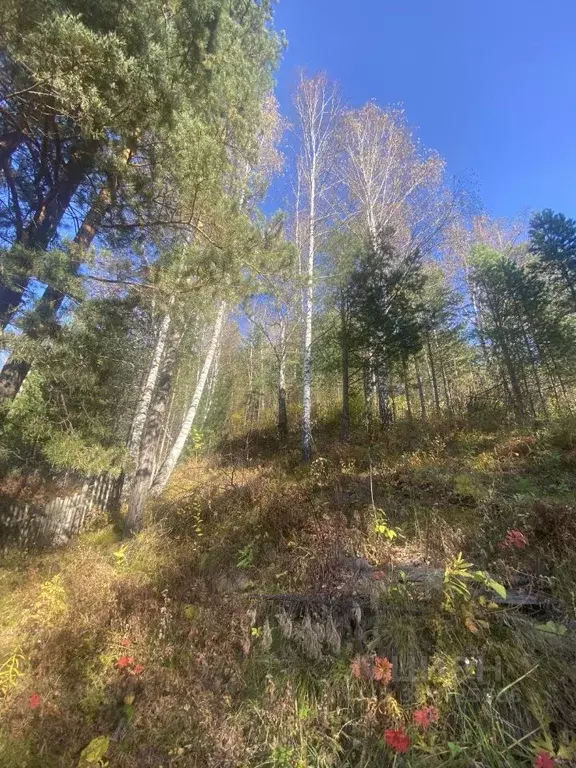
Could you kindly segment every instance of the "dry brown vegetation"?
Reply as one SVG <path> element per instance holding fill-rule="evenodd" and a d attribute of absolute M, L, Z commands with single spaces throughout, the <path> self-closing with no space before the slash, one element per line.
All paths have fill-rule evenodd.
<path fill-rule="evenodd" d="M 574 481 L 567 427 L 534 434 L 472 433 L 447 424 L 433 435 L 400 428 L 372 447 L 326 441 L 310 469 L 303 469 L 291 447 L 272 455 L 266 435 L 247 451 L 230 445 L 219 455 L 182 464 L 165 496 L 150 510 L 154 520 L 146 531 L 126 545 L 104 518 L 64 549 L 7 556 L 0 572 L 0 765 L 10 768 L 82 766 L 81 751 L 99 736 L 110 738 L 103 762 L 112 768 L 176 766 L 368 766 L 531 765 L 541 747 L 568 756 L 575 728 L 576 648 L 570 621 L 576 614 Z M 544 596 L 535 606 L 493 606 L 491 590 L 479 595 L 464 577 L 467 593 L 451 592 L 458 576 L 435 577 L 439 569 L 452 568 L 459 553 L 477 569 L 485 569 L 512 593 Z M 395 665 L 390 685 L 354 678 L 350 664 L 357 655 L 389 658 Z M 409 754 L 395 754 L 383 739 L 389 728 L 406 728 L 412 741 Z M 438 722 L 425 731 L 414 726 L 413 710 L 428 704 L 438 708 Z M 501 546 L 509 530 L 521 530 L 528 543 L 522 550 Z M 409 579 L 413 572 L 424 573 L 423 581 Z"/>

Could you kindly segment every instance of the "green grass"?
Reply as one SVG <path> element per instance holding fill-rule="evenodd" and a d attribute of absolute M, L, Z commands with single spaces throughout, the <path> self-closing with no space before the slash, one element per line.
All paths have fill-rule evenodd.
<path fill-rule="evenodd" d="M 446 425 L 418 432 L 401 426 L 372 448 L 370 461 L 363 440 L 345 446 L 318 435 L 319 458 L 309 470 L 298 466 L 296 447 L 276 456 L 268 439 L 255 443 L 250 463 L 230 457 L 191 461 L 180 468 L 165 497 L 151 510 L 155 520 L 141 536 L 125 545 L 104 519 L 62 550 L 26 555 L 11 552 L 0 568 L 0 762 L 3 768 L 65 768 L 78 765 L 81 751 L 97 736 L 111 736 L 106 758 L 110 768 L 174 766 L 340 768 L 533 765 L 540 744 L 568 755 L 576 729 L 576 637 L 544 632 L 536 625 L 576 616 L 574 425 L 560 424 L 534 434 L 473 432 Z M 342 565 L 359 555 L 385 571 L 388 565 L 444 568 L 459 554 L 507 586 L 521 577 L 558 599 L 553 608 L 541 612 L 495 607 L 464 588 L 449 601 L 446 585 L 387 584 Z M 355 657 L 376 655 L 390 659 L 396 667 L 390 684 L 355 678 L 350 665 Z M 396 756 L 384 740 L 385 729 L 405 727 L 413 742 L 408 754 Z M 255 595 L 281 594 L 342 597 L 338 603 L 264 600 Z M 414 725 L 413 710 L 430 704 L 438 709 L 438 722 L 425 731 Z M 529 545 L 520 551 L 501 546 L 509 529 L 523 530 Z M 123 655 L 144 668 L 135 676 L 117 667 Z M 391 541 L 376 525 L 383 520 L 398 536 Z M 370 467 L 372 472 L 375 512 L 371 506 Z M 31 707 L 33 693 L 40 696 L 39 706 Z"/>

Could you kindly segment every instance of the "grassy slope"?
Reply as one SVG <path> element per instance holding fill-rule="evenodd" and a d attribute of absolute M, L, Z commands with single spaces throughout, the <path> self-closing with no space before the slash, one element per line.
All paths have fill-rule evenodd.
<path fill-rule="evenodd" d="M 264 440 L 246 453 L 246 445 L 211 460 L 191 461 L 180 468 L 167 494 L 154 511 L 157 522 L 137 539 L 124 546 L 105 521 L 60 551 L 33 555 L 10 554 L 0 569 L 0 763 L 3 768 L 76 767 L 82 749 L 97 735 L 113 736 L 107 755 L 111 768 L 175 766 L 393 766 L 394 755 L 383 739 L 385 728 L 406 726 L 414 742 L 408 755 L 396 758 L 396 766 L 531 766 L 537 750 L 532 741 L 549 739 L 556 750 L 576 733 L 576 644 L 571 632 L 563 636 L 541 632 L 534 623 L 576 616 L 576 477 L 576 430 L 566 427 L 532 435 L 470 433 L 445 426 L 428 435 L 404 427 L 372 450 L 374 509 L 371 503 L 367 448 L 363 445 L 318 444 L 320 457 L 309 471 L 298 466 L 296 450 L 268 451 Z M 383 581 L 352 557 L 361 556 L 383 570 L 390 564 L 444 567 L 459 553 L 507 585 L 527 579 L 562 602 L 542 615 L 514 609 L 495 609 L 457 589 Z M 391 684 L 355 679 L 350 664 L 354 656 L 377 654 L 396 663 Z M 275 601 L 252 597 L 257 592 L 339 596 L 339 605 L 327 610 L 321 602 Z M 425 732 L 413 725 L 412 710 L 427 703 L 438 707 L 439 722 Z M 522 551 L 501 547 L 509 529 L 522 529 L 529 543 Z M 124 655 L 143 667 L 137 676 L 117 666 Z M 391 543 L 382 531 L 383 518 L 399 536 Z"/>

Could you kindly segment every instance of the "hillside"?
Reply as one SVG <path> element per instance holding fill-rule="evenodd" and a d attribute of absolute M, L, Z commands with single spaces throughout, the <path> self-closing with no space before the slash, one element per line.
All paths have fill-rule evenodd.
<path fill-rule="evenodd" d="M 3 768 L 60 768 L 98 764 L 116 768 L 266 766 L 375 768 L 379 766 L 541 766 L 574 764 L 576 720 L 575 559 L 576 424 L 565 422 L 536 432 L 473 432 L 456 423 L 422 427 L 401 422 L 375 445 L 338 443 L 327 428 L 318 432 L 317 457 L 309 468 L 301 466 L 296 445 L 277 450 L 274 438 L 263 433 L 223 447 L 220 453 L 182 463 L 164 496 L 151 505 L 154 523 L 127 543 L 104 518 L 64 548 L 34 554 L 10 553 L 0 568 L 0 763 Z"/>

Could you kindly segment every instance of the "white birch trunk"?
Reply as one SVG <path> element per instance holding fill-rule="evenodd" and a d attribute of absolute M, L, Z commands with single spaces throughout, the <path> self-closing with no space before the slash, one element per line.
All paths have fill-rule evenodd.
<path fill-rule="evenodd" d="M 302 450 L 304 463 L 312 459 L 311 409 L 312 405 L 312 325 L 313 319 L 315 242 L 322 219 L 319 213 L 326 204 L 325 195 L 330 186 L 331 178 L 331 164 L 336 158 L 333 138 L 340 110 L 340 103 L 337 89 L 329 83 L 323 74 L 311 78 L 301 77 L 295 103 L 299 118 L 302 145 L 298 169 L 302 171 L 302 180 L 305 184 L 308 201 L 308 237 L 306 261 L 303 265 L 305 278 L 303 302 L 304 328 Z"/>
<path fill-rule="evenodd" d="M 288 432 L 287 414 L 286 393 L 286 373 L 285 369 L 286 363 L 286 319 L 282 316 L 280 327 L 280 336 L 278 362 L 279 367 L 278 394 L 278 432 L 281 440 L 286 439 Z"/>
<path fill-rule="evenodd" d="M 141 441 L 144 428 L 158 377 L 171 319 L 169 312 L 162 320 L 159 328 L 154 351 L 147 376 L 142 389 L 137 409 L 133 420 L 129 445 L 129 456 L 136 467 L 138 462 Z"/>
<path fill-rule="evenodd" d="M 226 303 L 222 301 L 219 309 L 210 344 L 191 404 L 185 417 L 178 435 L 169 453 L 156 474 L 151 490 L 152 495 L 159 495 L 164 489 L 175 467 L 190 434 L 207 379 L 214 359 L 226 311 Z"/>
<path fill-rule="evenodd" d="M 221 347 L 221 339 L 220 337 L 217 347 L 209 382 L 207 400 L 202 416 L 201 427 L 203 426 L 210 412 L 212 404 L 215 387 L 218 378 L 219 370 Z"/>
<path fill-rule="evenodd" d="M 311 398 L 312 394 L 312 335 L 313 301 L 314 254 L 315 244 L 315 234 L 316 172 L 315 163 L 313 160 L 311 169 L 310 186 L 310 209 L 307 268 L 304 301 L 304 320 L 305 324 L 304 355 L 303 409 L 302 438 L 302 446 L 303 458 L 304 462 L 310 462 L 312 458 Z"/>
<path fill-rule="evenodd" d="M 172 325 L 166 344 L 165 354 L 163 358 L 156 388 L 144 429 L 139 454 L 138 465 L 131 484 L 128 510 L 124 523 L 124 536 L 132 535 L 142 529 L 144 519 L 144 510 L 150 487 L 154 477 L 155 462 L 157 451 L 165 425 L 172 387 L 172 380 L 177 361 L 179 345 L 182 333 Z"/>

